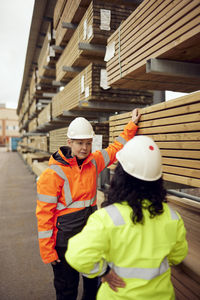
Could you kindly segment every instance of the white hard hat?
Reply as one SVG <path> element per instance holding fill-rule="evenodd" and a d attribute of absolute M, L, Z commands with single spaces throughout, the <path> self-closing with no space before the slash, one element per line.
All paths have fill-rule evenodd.
<path fill-rule="evenodd" d="M 92 127 L 89 121 L 82 117 L 77 117 L 71 122 L 68 128 L 68 130 L 67 134 L 68 138 L 73 139 L 89 139 L 94 137 L 94 132 Z"/>
<path fill-rule="evenodd" d="M 147 181 L 154 181 L 159 179 L 162 175 L 162 167 L 160 150 L 154 141 L 150 137 L 144 136 L 135 136 L 134 138 L 127 142 L 121 150 L 117 152 L 116 157 L 122 166 L 125 172 L 139 179 Z"/>

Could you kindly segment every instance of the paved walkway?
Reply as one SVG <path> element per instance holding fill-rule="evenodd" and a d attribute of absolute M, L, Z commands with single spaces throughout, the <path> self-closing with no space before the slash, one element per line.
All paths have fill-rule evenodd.
<path fill-rule="evenodd" d="M 22 160 L 18 153 L 6 152 L 8 153 L 0 153 L 0 239 L 1 243 L 0 252 L 0 300 L 42 300 L 46 299 L 51 300 L 55 300 L 55 294 L 53 284 L 53 276 L 51 266 L 43 264 L 40 258 L 37 237 L 37 230 L 35 213 L 36 203 L 36 193 L 35 176 L 31 174 L 27 167 Z"/>

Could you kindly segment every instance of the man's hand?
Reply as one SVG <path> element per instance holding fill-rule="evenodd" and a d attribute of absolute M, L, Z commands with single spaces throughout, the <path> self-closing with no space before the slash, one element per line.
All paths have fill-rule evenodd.
<path fill-rule="evenodd" d="M 106 282 L 108 283 L 110 288 L 116 292 L 118 292 L 118 289 L 116 288 L 124 288 L 126 285 L 126 283 L 111 269 L 106 275 L 101 278 L 102 283 Z"/>
<path fill-rule="evenodd" d="M 136 126 L 141 116 L 141 113 L 140 115 L 137 108 L 133 110 L 132 113 L 132 122 L 136 124 Z"/>
<path fill-rule="evenodd" d="M 50 263 L 53 265 L 57 265 L 55 264 L 62 262 L 60 261 L 62 260 L 58 259 Z"/>

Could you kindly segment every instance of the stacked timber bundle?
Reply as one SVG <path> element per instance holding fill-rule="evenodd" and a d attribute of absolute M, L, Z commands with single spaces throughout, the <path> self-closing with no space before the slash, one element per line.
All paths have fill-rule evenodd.
<path fill-rule="evenodd" d="M 32 148 L 34 150 L 39 150 L 41 151 L 48 152 L 48 137 L 46 136 L 33 136 L 29 138 L 29 148 Z"/>
<path fill-rule="evenodd" d="M 27 112 L 29 108 L 30 102 L 30 96 L 29 89 L 27 89 L 25 93 L 24 100 L 23 99 L 24 107 L 24 112 Z"/>
<path fill-rule="evenodd" d="M 120 23 L 124 20 L 131 14 L 132 10 L 123 5 L 118 5 L 114 4 L 104 3 L 101 1 L 92 1 L 78 26 L 66 47 L 63 52 L 56 65 L 56 81 L 62 81 L 75 77 L 77 73 L 76 69 L 81 67 L 85 67 L 91 62 L 95 62 L 102 61 L 105 53 L 105 47 L 101 47 L 106 45 L 108 37 L 119 27 Z M 72 67 L 76 67 L 74 72 Z"/>
<path fill-rule="evenodd" d="M 108 40 L 107 51 L 105 57 L 107 63 L 108 81 L 109 85 L 127 88 L 141 89 L 170 90 L 184 92 L 190 92 L 198 90 L 200 82 L 198 74 L 184 74 L 180 65 L 174 64 L 174 61 L 180 63 L 186 67 L 183 63 L 195 63 L 199 64 L 200 60 L 199 58 L 200 46 L 199 40 L 200 36 L 200 18 L 199 14 L 200 6 L 200 2 L 195 0 L 179 0 L 175 1 L 169 0 L 155 1 L 144 0 L 119 28 Z M 160 66 L 152 67 L 157 62 Z M 172 67 L 168 68 L 169 62 Z M 189 70 L 193 71 L 192 66 Z"/>
<path fill-rule="evenodd" d="M 141 109 L 140 111 L 142 115 L 139 124 L 138 135 L 147 135 L 153 138 L 161 150 L 163 167 L 163 180 L 193 187 L 200 187 L 200 136 L 200 91 L 192 94 L 145 108 Z M 110 142 L 119 135 L 127 121 L 130 120 L 131 113 L 126 113 L 116 116 L 110 117 Z"/>
<path fill-rule="evenodd" d="M 61 146 L 67 146 L 67 127 L 58 129 L 54 130 L 51 130 L 49 133 L 49 152 L 52 153 L 56 152 Z"/>
<path fill-rule="evenodd" d="M 53 48 L 53 45 L 55 42 L 53 38 L 53 32 L 51 27 L 51 23 L 50 23 L 46 34 L 40 54 L 38 60 L 38 67 L 37 86 L 41 86 L 45 84 L 50 86 L 52 85 L 52 81 L 55 80 L 56 71 L 55 70 L 55 64 L 58 58 L 58 55 Z"/>
<path fill-rule="evenodd" d="M 31 132 L 35 132 L 37 129 L 38 124 L 37 117 L 33 118 L 29 123 L 28 126 L 28 131 Z"/>
<path fill-rule="evenodd" d="M 200 291 L 200 284 L 199 286 L 200 278 L 200 259 L 199 250 L 200 246 L 199 231 L 200 203 L 186 198 L 180 198 L 172 195 L 168 195 L 167 199 L 169 203 L 172 208 L 179 212 L 184 221 L 187 232 L 188 250 L 188 254 L 183 263 L 179 266 L 172 268 L 172 281 L 174 285 L 177 300 L 199 299 Z"/>
<path fill-rule="evenodd" d="M 28 146 L 28 138 L 27 137 L 23 137 L 19 142 L 18 144 L 21 149 L 20 150 L 21 153 L 26 152 L 27 152 Z"/>
<path fill-rule="evenodd" d="M 120 103 L 125 105 L 127 104 L 136 105 L 144 105 L 152 103 L 153 94 L 150 92 L 138 91 L 122 89 L 115 88 L 111 88 L 107 86 L 107 77 L 105 68 L 98 64 L 93 64 L 91 63 L 80 73 L 65 86 L 63 90 L 53 97 L 52 102 L 52 116 L 55 117 L 63 115 L 63 112 L 77 109 L 79 110 L 83 109 L 90 110 L 97 110 L 105 112 L 106 111 L 114 112 L 121 108 L 119 104 L 117 110 L 116 105 Z M 114 108 L 108 105 L 110 103 L 115 103 L 115 106 Z M 129 110 L 128 108 L 123 110 Z M 98 102 L 100 104 L 98 107 Z"/>
<path fill-rule="evenodd" d="M 32 164 L 32 170 L 33 172 L 37 177 L 40 176 L 43 171 L 48 168 L 48 161 L 40 162 L 33 161 L 35 162 Z"/>
<path fill-rule="evenodd" d="M 26 159 L 28 164 L 32 169 L 33 164 L 35 163 L 48 161 L 50 156 L 51 155 L 44 155 L 44 153 L 39 153 L 39 152 L 37 153 L 28 153 Z"/>
<path fill-rule="evenodd" d="M 102 135 L 102 147 L 103 149 L 107 147 L 108 147 L 109 141 L 109 122 L 107 121 L 103 122 L 99 122 L 97 123 L 91 122 L 91 124 L 95 133 L 95 135 Z"/>
<path fill-rule="evenodd" d="M 51 130 L 49 133 L 49 149 L 50 153 L 54 153 L 55 152 L 62 146 L 67 146 L 67 133 L 68 127 L 64 127 L 66 128 L 55 129 L 57 130 Z M 108 121 L 104 121 L 106 122 L 99 122 L 97 123 L 91 122 L 91 124 L 95 133 L 95 135 L 102 135 L 102 148 L 106 148 L 108 146 L 109 134 L 109 125 Z"/>
<path fill-rule="evenodd" d="M 53 28 L 56 29 L 60 20 L 61 17 L 63 13 L 63 11 L 65 7 L 67 0 L 57 0 L 56 3 L 54 10 L 53 19 Z"/>
<path fill-rule="evenodd" d="M 29 108 L 29 119 L 31 120 L 32 119 L 37 115 L 38 111 L 36 103 L 36 99 L 33 99 L 31 104 Z"/>
<path fill-rule="evenodd" d="M 43 124 L 47 123 L 51 121 L 51 103 L 49 103 L 38 115 L 38 126 L 45 125 Z"/>
<path fill-rule="evenodd" d="M 55 9 L 54 16 L 54 29 L 56 32 L 56 44 L 57 46 L 61 46 L 66 45 L 66 44 L 70 39 L 73 34 L 74 30 L 73 28 L 63 28 L 63 22 L 65 23 L 69 23 L 78 24 L 82 18 L 87 9 L 88 5 L 90 4 L 91 0 L 76 0 L 78 1 L 71 0 L 67 0 L 69 1 L 58 1 Z"/>

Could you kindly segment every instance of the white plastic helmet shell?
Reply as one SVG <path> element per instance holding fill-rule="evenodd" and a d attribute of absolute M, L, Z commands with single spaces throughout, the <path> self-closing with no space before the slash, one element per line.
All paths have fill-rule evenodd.
<path fill-rule="evenodd" d="M 147 181 L 154 181 L 159 179 L 162 175 L 162 166 L 160 150 L 154 141 L 150 137 L 144 136 L 135 136 L 134 138 L 127 142 L 121 150 L 117 152 L 116 157 L 122 166 L 125 172 L 139 179 Z"/>
<path fill-rule="evenodd" d="M 68 138 L 73 139 L 89 139 L 94 137 L 94 132 L 92 127 L 89 121 L 82 117 L 77 117 L 71 122 L 68 128 L 68 130 L 67 134 Z"/>

